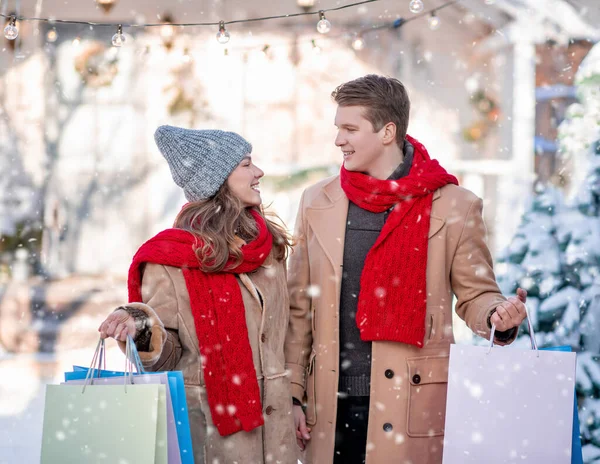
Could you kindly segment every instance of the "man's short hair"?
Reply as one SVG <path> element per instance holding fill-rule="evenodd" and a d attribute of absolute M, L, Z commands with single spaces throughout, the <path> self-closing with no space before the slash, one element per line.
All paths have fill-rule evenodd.
<path fill-rule="evenodd" d="M 373 74 L 369 74 L 360 78 L 341 84 L 331 94 L 335 102 L 340 106 L 363 106 L 366 110 L 364 116 L 373 126 L 377 133 L 386 123 L 393 122 L 396 126 L 396 141 L 400 148 L 403 148 L 403 142 L 406 135 L 409 120 L 410 102 L 406 89 L 398 79 Z"/>

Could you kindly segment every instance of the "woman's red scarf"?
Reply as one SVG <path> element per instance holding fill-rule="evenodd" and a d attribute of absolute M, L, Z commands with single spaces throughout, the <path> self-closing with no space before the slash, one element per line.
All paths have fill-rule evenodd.
<path fill-rule="evenodd" d="M 425 333 L 426 295 L 426 276 L 430 215 L 434 191 L 448 184 L 458 184 L 457 179 L 446 171 L 437 161 L 430 158 L 424 146 L 415 139 L 407 135 L 406 139 L 414 146 L 414 156 L 412 166 L 408 175 L 398 180 L 379 180 L 362 173 L 348 171 L 342 166 L 341 173 L 341 185 L 349 200 L 365 210 L 380 213 L 393 208 L 376 242 L 367 255 L 361 277 L 356 321 L 363 341 L 383 340 L 400 342 L 422 347 Z"/>
<path fill-rule="evenodd" d="M 142 302 L 142 264 L 152 263 L 180 268 L 184 275 L 199 344 L 204 378 L 212 420 L 221 436 L 226 436 L 242 430 L 249 431 L 264 424 L 259 388 L 246 324 L 245 309 L 240 288 L 234 275 L 252 271 L 259 267 L 270 254 L 273 239 L 262 216 L 251 210 L 260 232 L 256 239 L 242 247 L 243 262 L 236 267 L 220 273 L 205 273 L 200 268 L 200 263 L 194 251 L 202 246 L 202 242 L 189 232 L 179 229 L 168 229 L 158 234 L 142 245 L 135 255 L 129 270 L 128 282 L 129 302 Z M 227 267 L 234 264 L 231 257 Z M 173 300 L 173 311 L 177 304 Z"/>

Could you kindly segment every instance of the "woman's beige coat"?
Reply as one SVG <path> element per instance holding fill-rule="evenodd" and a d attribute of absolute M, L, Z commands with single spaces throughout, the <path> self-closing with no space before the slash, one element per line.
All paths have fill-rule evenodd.
<path fill-rule="evenodd" d="M 269 257 L 265 264 L 252 273 L 238 275 L 238 280 L 246 310 L 246 323 L 261 395 L 265 425 L 250 432 L 240 432 L 224 437 L 220 436 L 212 422 L 203 379 L 197 336 L 184 277 L 180 269 L 156 264 L 147 264 L 143 275 L 142 288 L 143 303 L 135 303 L 127 305 L 142 309 L 150 316 L 152 323 L 152 335 L 150 352 L 139 352 L 144 366 L 150 371 L 181 370 L 184 376 L 195 460 L 196 464 L 264 464 L 269 463 L 296 464 L 298 449 L 293 428 L 292 406 L 289 379 L 285 371 L 284 354 L 284 340 L 289 319 L 289 305 L 284 264 Z"/>

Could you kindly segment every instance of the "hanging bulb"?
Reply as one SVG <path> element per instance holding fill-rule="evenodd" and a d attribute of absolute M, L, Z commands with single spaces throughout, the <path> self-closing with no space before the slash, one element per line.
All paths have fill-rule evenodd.
<path fill-rule="evenodd" d="M 315 39 L 312 39 L 311 41 L 313 49 L 313 52 L 316 54 L 320 54 L 322 50 L 321 49 L 316 43 Z"/>
<path fill-rule="evenodd" d="M 217 40 L 220 44 L 224 44 L 228 43 L 230 39 L 230 35 L 228 31 L 225 29 L 225 25 L 224 21 L 220 21 L 219 26 L 219 31 L 216 35 Z"/>
<path fill-rule="evenodd" d="M 56 30 L 56 29 L 53 28 L 49 30 L 48 31 L 46 35 L 46 40 L 51 43 L 57 42 L 56 41 L 58 37 L 58 34 Z"/>
<path fill-rule="evenodd" d="M 120 47 L 125 43 L 126 39 L 122 31 L 122 25 L 119 25 L 118 28 L 117 32 L 112 36 L 112 45 L 116 47 Z"/>
<path fill-rule="evenodd" d="M 429 28 L 432 30 L 436 30 L 439 28 L 440 24 L 440 18 L 436 15 L 435 11 L 432 11 L 432 12 L 428 19 Z"/>
<path fill-rule="evenodd" d="M 97 5 L 103 9 L 105 13 L 109 13 L 116 3 L 116 0 L 96 0 Z"/>
<path fill-rule="evenodd" d="M 352 48 L 357 51 L 361 50 L 364 48 L 365 44 L 365 42 L 362 36 L 361 35 L 357 35 L 354 39 L 352 43 Z"/>
<path fill-rule="evenodd" d="M 6 39 L 11 40 L 15 40 L 18 36 L 19 32 L 17 27 L 16 26 L 16 18 L 15 16 L 11 16 L 9 24 L 4 28 L 4 35 Z"/>
<path fill-rule="evenodd" d="M 317 24 L 317 28 L 318 32 L 324 34 L 328 33 L 331 29 L 331 23 L 326 19 L 325 14 L 323 10 L 319 10 L 319 15 L 320 19 Z"/>
<path fill-rule="evenodd" d="M 423 11 L 424 7 L 423 1 L 421 0 L 411 0 L 409 4 L 409 10 L 413 13 L 419 13 Z"/>

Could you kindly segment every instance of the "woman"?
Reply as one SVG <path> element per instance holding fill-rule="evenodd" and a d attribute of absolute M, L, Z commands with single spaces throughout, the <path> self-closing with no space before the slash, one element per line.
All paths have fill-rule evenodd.
<path fill-rule="evenodd" d="M 151 371 L 182 370 L 184 375 L 195 459 L 196 463 L 297 463 L 297 451 L 292 414 L 292 400 L 284 365 L 283 345 L 288 323 L 288 301 L 285 272 L 285 259 L 291 242 L 285 230 L 265 217 L 261 209 L 259 181 L 264 174 L 251 160 L 251 144 L 235 133 L 212 130 L 191 130 L 161 125 L 155 133 L 156 143 L 169 164 L 175 183 L 182 188 L 188 201 L 176 218 L 173 229 L 167 229 L 145 243 L 134 256 L 128 278 L 129 304 L 116 309 L 99 327 L 102 337 L 116 338 L 123 350 L 127 334 L 134 336 L 144 368 Z"/>

